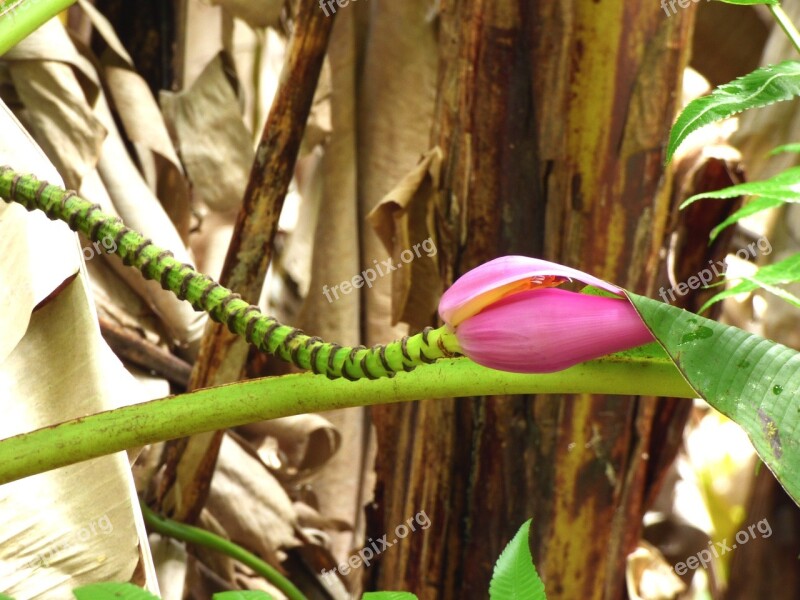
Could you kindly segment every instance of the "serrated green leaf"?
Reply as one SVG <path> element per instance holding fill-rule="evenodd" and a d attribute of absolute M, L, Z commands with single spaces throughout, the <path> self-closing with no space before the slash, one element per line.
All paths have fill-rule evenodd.
<path fill-rule="evenodd" d="M 417 596 L 409 592 L 385 591 L 373 592 L 364 593 L 361 600 L 417 600 Z"/>
<path fill-rule="evenodd" d="M 717 294 L 707 301 L 698 312 L 702 312 L 715 303 L 737 294 L 750 292 L 761 287 L 773 293 L 776 286 L 794 282 L 800 280 L 800 254 L 795 254 L 779 262 L 762 267 L 754 274 L 746 278 L 743 278 L 741 282 L 724 291 Z M 775 294 L 788 300 L 787 295 L 792 296 L 783 289 L 781 293 Z"/>
<path fill-rule="evenodd" d="M 748 203 L 728 217 L 711 231 L 710 238 L 711 242 L 727 227 L 750 215 L 778 206 L 784 203 L 800 203 L 800 167 L 792 167 L 767 180 L 742 183 L 719 190 L 693 195 L 682 203 L 679 208 L 683 209 L 701 199 L 728 199 L 741 196 L 754 196 L 758 198 Z"/>
<path fill-rule="evenodd" d="M 681 113 L 671 129 L 666 162 L 671 160 L 676 150 L 689 134 L 710 123 L 724 119 L 751 108 L 761 107 L 777 102 L 791 99 L 800 93 L 800 61 L 785 61 L 777 65 L 762 67 L 727 84 L 721 85 L 710 94 L 691 101 Z"/>
<path fill-rule="evenodd" d="M 787 202 L 800 201 L 800 167 L 792 167 L 767 180 L 748 182 L 713 191 L 693 195 L 682 203 L 680 208 L 684 209 L 700 199 L 728 199 L 741 196 L 759 196 L 768 197 Z"/>
<path fill-rule="evenodd" d="M 707 319 L 686 311 L 636 294 L 627 293 L 635 307 L 656 338 L 664 347 L 691 386 L 713 407 L 733 420 L 746 431 L 758 454 L 796 503 L 800 503 L 800 437 L 796 434 L 800 420 L 800 354 L 792 349 L 736 328 Z"/>
<path fill-rule="evenodd" d="M 505 548 L 496 562 L 489 590 L 490 600 L 546 600 L 544 585 L 535 568 L 528 544 L 529 529 L 532 520 L 528 519 L 521 527 Z"/>
<path fill-rule="evenodd" d="M 777 207 L 786 202 L 785 200 L 767 196 L 765 196 L 749 202 L 733 213 L 712 229 L 709 235 L 710 243 L 713 242 L 724 229 L 746 217 L 762 211 Z"/>
<path fill-rule="evenodd" d="M 274 600 L 274 597 L 268 593 L 260 590 L 234 590 L 232 591 L 220 592 L 213 595 L 211 600 Z"/>
<path fill-rule="evenodd" d="M 77 600 L 160 600 L 159 597 L 131 583 L 105 582 L 100 582 L 73 589 L 73 593 Z"/>

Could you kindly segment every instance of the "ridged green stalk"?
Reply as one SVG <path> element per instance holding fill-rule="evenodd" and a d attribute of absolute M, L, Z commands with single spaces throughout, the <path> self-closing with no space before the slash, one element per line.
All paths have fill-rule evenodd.
<path fill-rule="evenodd" d="M 182 300 L 186 300 L 197 310 L 206 311 L 214 321 L 226 324 L 228 328 L 261 350 L 290 362 L 301 368 L 333 378 L 343 377 L 352 380 L 385 377 L 445 358 L 456 356 L 460 350 L 454 334 L 446 326 L 438 329 L 427 328 L 420 333 L 391 343 L 370 348 L 341 346 L 308 336 L 300 330 L 280 323 L 273 317 L 263 314 L 259 308 L 244 301 L 240 295 L 226 288 L 188 264 L 179 262 L 170 251 L 157 246 L 140 234 L 126 226 L 119 218 L 102 212 L 100 206 L 79 197 L 76 193 L 42 181 L 31 175 L 22 175 L 7 167 L 0 167 L 0 195 L 6 202 L 15 201 L 32 210 L 43 210 L 51 220 L 60 220 L 95 242 L 111 238 L 124 264 L 137 268 L 145 278 L 155 280 Z"/>

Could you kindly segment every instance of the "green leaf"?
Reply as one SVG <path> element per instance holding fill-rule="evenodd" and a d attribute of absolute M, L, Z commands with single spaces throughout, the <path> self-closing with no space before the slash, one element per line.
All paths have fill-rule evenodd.
<path fill-rule="evenodd" d="M 754 274 L 745 278 L 739 283 L 709 299 L 701 308 L 699 312 L 702 312 L 715 303 L 737 294 L 750 292 L 761 287 L 799 307 L 800 300 L 784 290 L 779 290 L 776 286 L 793 282 L 800 281 L 800 254 L 795 254 L 779 262 L 762 267 Z"/>
<path fill-rule="evenodd" d="M 667 163 L 671 160 L 676 150 L 689 134 L 710 123 L 724 119 L 751 108 L 766 106 L 778 101 L 789 100 L 800 93 L 800 61 L 785 61 L 777 65 L 762 67 L 729 83 L 718 87 L 711 94 L 694 100 L 682 111 L 672 128 L 667 150 Z"/>
<path fill-rule="evenodd" d="M 712 229 L 709 235 L 710 242 L 713 242 L 724 229 L 746 217 L 756 213 L 776 207 L 786 202 L 786 200 L 765 196 L 749 202 L 733 213 Z"/>
<path fill-rule="evenodd" d="M 743 196 L 759 196 L 768 197 L 787 202 L 800 202 L 800 167 L 792 167 L 767 180 L 748 182 L 709 192 L 693 195 L 682 203 L 680 208 L 684 209 L 700 199 L 728 199 Z"/>
<path fill-rule="evenodd" d="M 74 589 L 73 593 L 77 600 L 160 600 L 159 597 L 131 583 L 105 582 L 101 582 L 80 587 Z"/>
<path fill-rule="evenodd" d="M 746 195 L 760 197 L 755 200 L 746 204 L 727 218 L 713 229 L 710 235 L 711 242 L 727 227 L 745 217 L 780 205 L 784 203 L 800 203 L 800 167 L 792 167 L 767 180 L 743 183 L 719 190 L 693 195 L 681 204 L 681 210 L 701 199 L 727 199 Z"/>
<path fill-rule="evenodd" d="M 274 597 L 266 592 L 258 590 L 234 590 L 232 591 L 220 592 L 213 595 L 211 600 L 274 600 Z"/>
<path fill-rule="evenodd" d="M 417 596 L 409 592 L 383 591 L 379 592 L 372 592 L 364 593 L 361 600 L 417 600 Z"/>
<path fill-rule="evenodd" d="M 528 519 L 520 528 L 514 537 L 505 548 L 496 562 L 489 592 L 490 600 L 546 600 L 544 585 L 535 568 L 528 544 L 529 529 L 532 520 Z"/>
<path fill-rule="evenodd" d="M 800 143 L 790 143 L 788 144 L 780 145 L 773 149 L 768 153 L 768 156 L 774 156 L 783 153 L 789 152 L 796 153 L 800 153 Z"/>
<path fill-rule="evenodd" d="M 747 432 L 758 454 L 796 503 L 800 503 L 800 438 L 796 433 L 800 420 L 800 354 L 792 349 L 744 331 L 632 293 L 627 294 L 646 324 L 671 357 L 688 382 L 710 405 L 736 422 Z"/>

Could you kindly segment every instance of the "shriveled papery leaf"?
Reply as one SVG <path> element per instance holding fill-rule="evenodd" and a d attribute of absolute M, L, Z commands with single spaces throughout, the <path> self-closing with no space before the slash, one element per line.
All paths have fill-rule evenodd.
<path fill-rule="evenodd" d="M 358 8 L 355 4 L 339 14 L 330 39 L 327 58 L 330 68 L 322 71 L 321 78 L 330 77 L 330 107 L 332 130 L 322 148 L 322 160 L 313 162 L 313 155 L 303 159 L 303 165 L 313 165 L 313 169 L 298 171 L 298 184 L 302 196 L 301 217 L 316 211 L 313 247 L 302 252 L 304 257 L 313 249 L 312 257 L 306 264 L 310 271 L 309 291 L 297 320 L 298 326 L 316 335 L 348 344 L 359 344 L 363 301 L 361 293 L 326 297 L 323 286 L 333 287 L 361 272 L 360 244 L 361 228 L 358 205 L 357 102 L 358 43 L 362 36 L 357 17 Z M 325 465 L 307 480 L 314 496 L 302 500 L 315 503 L 320 515 L 335 526 L 324 527 L 324 534 L 314 535 L 324 550 L 313 554 L 317 559 L 315 573 L 347 559 L 353 549 L 365 544 L 363 506 L 371 501 L 375 483 L 373 467 L 376 450 L 375 435 L 362 407 L 326 412 L 324 416 L 341 436 L 341 446 Z M 340 577 L 323 579 L 319 582 L 334 600 L 345 600 L 352 597 Z M 310 242 L 291 237 L 287 247 L 295 254 Z M 292 271 L 302 266 L 293 260 Z M 311 524 L 302 528 L 307 532 Z"/>
<path fill-rule="evenodd" d="M 31 270 L 32 283 L 18 282 L 26 289 L 12 289 L 27 314 L 20 315 L 27 328 L 11 352 L 0 361 L 0 408 L 5 416 L 0 424 L 0 438 L 96 412 L 147 399 L 100 337 L 93 306 L 80 265 L 78 239 L 63 223 L 50 221 L 13 204 L 23 236 L 0 238 L 6 252 L 19 258 L 15 268 Z M 40 474 L 0 486 L 0 591 L 19 597 L 68 597 L 73 586 L 108 579 L 129 580 L 134 576 L 158 591 L 126 452 L 119 453 Z M 0 104 L 0 163 L 58 181 L 52 167 L 5 106 Z M 14 277 L 7 279 L 8 265 L 0 259 L 0 290 L 5 290 Z M 31 316 L 31 295 L 39 307 Z M 0 217 L 5 221 L 10 209 Z"/>
<path fill-rule="evenodd" d="M 67 186 L 76 189 L 85 175 L 95 168 L 107 130 L 94 113 L 70 63 L 62 62 L 77 57 L 74 47 L 67 37 L 62 25 L 53 19 L 6 54 L 8 69 L 16 91 L 27 110 L 26 119 L 32 133 L 62 175 Z M 61 54 L 56 60 L 49 60 L 59 49 Z"/>
<path fill-rule="evenodd" d="M 296 536 L 296 517 L 292 503 L 280 484 L 257 458 L 248 453 L 236 442 L 226 435 L 223 440 L 206 507 L 233 540 L 241 544 L 275 566 L 279 566 L 284 557 L 284 550 L 301 545 Z"/>
<path fill-rule="evenodd" d="M 210 4 L 221 6 L 232 15 L 247 22 L 252 27 L 277 27 L 280 21 L 281 12 L 285 4 L 285 0 L 263 0 L 256 2 L 252 0 L 210 0 Z"/>
<path fill-rule="evenodd" d="M 326 464 L 338 450 L 342 442 L 341 435 L 324 416 L 314 414 L 305 414 L 246 425 L 237 429 L 247 440 L 252 442 L 266 464 L 277 467 L 285 476 L 295 476 L 299 473 L 305 476 Z M 267 438 L 272 438 L 278 442 L 276 446 L 268 445 L 262 448 L 261 443 Z"/>
<path fill-rule="evenodd" d="M 227 211 L 241 204 L 254 156 L 250 132 L 245 127 L 238 99 L 228 79 L 222 54 L 218 54 L 206 67 L 200 76 L 188 90 L 178 93 L 162 92 L 160 101 L 165 113 L 178 139 L 179 150 L 194 190 L 194 195 L 216 211 Z"/>
<path fill-rule="evenodd" d="M 544 584 L 539 577 L 534 565 L 528 542 L 531 520 L 527 520 L 521 527 L 502 552 L 496 563 L 490 584 L 489 593 L 490 600 L 546 600 Z"/>
<path fill-rule="evenodd" d="M 107 212 L 120 215 L 127 224 L 150 238 L 156 243 L 172 250 L 178 260 L 191 263 L 191 257 L 166 213 L 138 172 L 120 137 L 102 90 L 98 89 L 90 107 L 88 98 L 76 93 L 70 96 L 70 102 L 103 126 L 107 134 L 102 143 L 97 164 L 98 179 L 93 170 L 83 173 L 84 182 L 92 185 L 94 193 L 88 193 L 82 184 L 80 191 L 87 198 L 99 204 Z M 15 85 L 26 90 L 29 102 L 34 103 L 39 96 L 50 97 L 53 93 L 40 87 L 31 86 L 27 78 L 37 79 L 39 71 L 48 71 L 53 65 L 58 66 L 63 82 L 71 78 L 71 83 L 58 93 L 65 93 L 79 84 L 72 69 L 77 69 L 91 81 L 98 79 L 92 64 L 77 54 L 71 41 L 65 35 L 61 23 L 55 20 L 49 30 L 38 30 L 14 48 L 15 56 L 24 56 L 25 60 L 8 61 L 11 72 L 19 69 L 19 77 L 15 77 Z M 195 312 L 188 303 L 182 302 L 155 282 L 145 281 L 134 271 L 125 267 L 119 261 L 114 263 L 119 275 L 145 297 L 159 316 L 173 341 L 180 346 L 189 346 L 201 336 L 206 319 L 205 315 Z M 39 141 L 46 140 L 48 156 L 53 160 L 53 152 L 58 157 L 57 164 L 66 162 L 72 146 L 59 144 L 60 138 L 83 126 L 57 122 L 51 128 L 36 128 L 34 135 Z M 70 67 L 61 64 L 60 60 L 69 60 Z M 51 35 L 43 41 L 42 36 Z M 37 61 L 36 56 L 44 57 Z"/>
<path fill-rule="evenodd" d="M 638 547 L 628 555 L 626 562 L 626 580 L 628 595 L 631 600 L 647 600 L 653 598 L 663 597 L 673 598 L 686 591 L 686 586 L 676 574 L 672 566 L 661 553 L 658 548 L 644 541 L 640 541 Z"/>
<path fill-rule="evenodd" d="M 89 18 L 96 32 L 100 34 L 110 49 L 102 56 L 103 74 L 114 106 L 128 138 L 136 151 L 138 160 L 149 186 L 154 190 L 185 242 L 188 236 L 191 213 L 188 188 L 182 166 L 174 148 L 158 105 L 146 82 L 135 70 L 131 59 L 107 19 L 88 2 L 80 0 L 79 4 Z"/>
<path fill-rule="evenodd" d="M 692 132 L 706 125 L 752 108 L 761 107 L 780 101 L 792 99 L 800 93 L 800 61 L 785 61 L 777 65 L 762 67 L 729 83 L 718 87 L 709 95 L 693 101 L 682 111 L 671 130 L 667 151 L 667 161 L 669 161 L 682 141 Z"/>
<path fill-rule="evenodd" d="M 74 234 L 65 228 L 53 228 L 48 218 L 40 212 L 30 213 L 19 204 L 7 204 L 3 202 L 0 206 L 0 333 L 0 364 L 25 334 L 32 309 L 79 270 L 80 262 L 75 253 L 53 252 L 35 252 L 36 248 L 44 249 L 57 248 L 76 243 Z M 0 160 L 0 164 L 5 164 L 22 172 L 29 172 L 60 184 L 58 173 L 30 136 L 22 127 L 5 104 L 0 100 Z"/>
<path fill-rule="evenodd" d="M 627 293 L 644 321 L 681 371 L 689 384 L 713 407 L 734 421 L 746 431 L 758 454 L 796 503 L 800 503 L 800 440 L 796 435 L 800 413 L 800 355 L 797 351 L 747 332 L 632 293 Z"/>
<path fill-rule="evenodd" d="M 90 278 L 93 295 L 98 309 L 98 315 L 110 320 L 119 326 L 130 330 L 154 343 L 160 342 L 160 322 L 156 315 L 152 313 L 146 301 L 129 286 L 120 284 L 120 279 L 113 265 L 114 261 L 119 261 L 118 256 L 104 254 L 104 247 L 100 246 L 101 253 L 96 252 L 94 245 L 88 241 L 82 241 L 84 258 Z"/>
<path fill-rule="evenodd" d="M 315 259 L 315 235 L 322 225 L 332 229 L 330 221 L 336 218 L 335 213 L 326 209 L 323 224 L 319 222 L 321 203 L 326 191 L 322 188 L 323 182 L 320 174 L 324 157 L 317 153 L 298 158 L 296 166 L 298 188 L 296 193 L 290 189 L 282 210 L 279 228 L 287 232 L 287 242 L 277 258 L 280 268 L 297 288 L 297 293 L 309 303 L 316 305 L 319 300 L 325 300 L 324 292 L 319 285 L 312 286 L 312 272 L 315 268 L 315 263 L 325 269 L 325 264 L 334 261 Z M 287 320 L 297 321 L 296 315 L 287 315 Z M 291 297 L 282 299 L 291 306 Z M 326 312 L 320 306 L 317 311 Z M 301 306 L 298 312 L 306 309 Z"/>
<path fill-rule="evenodd" d="M 150 586 L 155 584 L 146 538 L 126 452 L 69 466 L 0 486 L 0 591 L 26 597 L 47 591 L 50 596 L 66 597 L 74 586 L 90 582 L 109 580 L 127 581 L 133 579 L 141 558 Z M 82 273 L 33 314 L 26 334 L 11 354 L 0 366 L 0 403 L 4 416 L 0 433 L 4 437 L 126 404 L 143 400 L 136 384 L 101 339 Z"/>
<path fill-rule="evenodd" d="M 98 167 L 98 171 L 116 209 L 126 224 L 147 236 L 155 243 L 172 251 L 176 259 L 190 263 L 192 259 L 177 230 L 159 201 L 146 184 L 126 150 L 123 142 L 113 124 L 113 119 L 104 96 L 100 95 L 97 105 L 97 113 L 110 132 L 104 144 Z M 172 294 L 163 290 L 157 282 L 147 281 L 142 284 L 146 292 L 146 297 L 162 320 L 173 341 L 181 347 L 192 346 L 201 337 L 207 318 L 203 313 L 196 312 L 188 303 L 180 301 Z"/>
<path fill-rule="evenodd" d="M 162 600 L 183 600 L 185 583 L 187 571 L 187 550 L 185 545 L 171 538 L 153 533 L 149 537 L 150 545 L 161 592 Z"/>
<path fill-rule="evenodd" d="M 362 214 L 366 214 L 375 208 L 391 189 L 419 164 L 420 156 L 430 148 L 430 135 L 435 105 L 439 49 L 438 22 L 431 17 L 435 9 L 429 0 L 405 0 L 401 2 L 352 2 L 344 9 L 339 9 L 336 19 L 354 11 L 368 12 L 369 25 L 362 33 L 365 45 L 361 50 L 364 64 L 359 73 L 357 108 L 359 202 Z M 365 319 L 366 339 L 361 341 L 367 345 L 403 336 L 409 329 L 404 326 L 389 326 L 386 318 L 392 315 L 393 287 L 392 278 L 385 276 L 377 279 L 372 288 L 363 294 L 366 302 Z M 374 261 L 386 260 L 385 247 L 367 222 L 361 226 L 361 257 L 362 269 L 375 266 Z"/>
<path fill-rule="evenodd" d="M 421 329 L 429 324 L 437 308 L 442 286 L 435 257 L 437 251 L 434 237 L 433 214 L 434 201 L 441 168 L 442 155 L 440 148 L 434 148 L 425 154 L 419 164 L 390 191 L 367 217 L 390 254 L 396 270 L 392 271 L 392 323 L 403 321 L 409 323 L 412 330 Z M 379 272 L 382 263 L 375 262 L 366 268 Z M 389 270 L 388 265 L 383 265 L 384 270 Z"/>

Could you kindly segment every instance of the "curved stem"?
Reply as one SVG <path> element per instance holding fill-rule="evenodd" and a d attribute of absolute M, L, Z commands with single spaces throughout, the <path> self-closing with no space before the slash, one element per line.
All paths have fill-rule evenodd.
<path fill-rule="evenodd" d="M 243 564 L 249 567 L 286 595 L 291 600 L 307 600 L 305 595 L 275 568 L 248 551 L 234 543 L 204 529 L 184 524 L 167 518 L 154 512 L 145 502 L 140 501 L 140 505 L 145 522 L 150 530 L 178 540 L 198 545 L 217 551 L 237 560 Z"/>
<path fill-rule="evenodd" d="M 796 50 L 800 53 L 800 33 L 779 4 L 770 4 L 768 7 L 776 21 L 783 30 L 794 46 Z"/>
<path fill-rule="evenodd" d="M 73 4 L 77 0 L 0 0 L 0 56 L 46 22 Z"/>
<path fill-rule="evenodd" d="M 439 359 L 457 355 L 460 349 L 454 334 L 445 327 L 437 329 L 427 328 L 421 333 L 384 345 L 379 345 L 372 348 L 339 346 L 305 334 L 300 330 L 280 323 L 206 275 L 195 270 L 193 266 L 177 261 L 170 251 L 157 246 L 137 232 L 124 225 L 119 218 L 103 213 L 98 205 L 81 198 L 74 192 L 40 181 L 33 176 L 20 174 L 7 167 L 0 167 L 0 196 L 7 202 L 16 201 L 30 210 L 43 210 L 51 220 L 63 220 L 71 229 L 82 233 L 94 242 L 113 239 L 115 248 L 124 264 L 136 267 L 145 278 L 155 280 L 182 300 L 187 300 L 196 310 L 202 310 L 259 349 L 293 363 L 300 368 L 323 374 L 331 378 L 343 377 L 350 380 L 389 377 Z"/>
<path fill-rule="evenodd" d="M 502 372 L 480 366 L 465 358 L 447 359 L 409 373 L 400 373 L 396 377 L 352 382 L 335 380 L 308 373 L 260 379 L 205 389 L 90 415 L 0 441 L 0 484 L 69 464 L 152 443 L 284 416 L 349 407 L 382 404 L 427 398 L 445 398 L 462 396 L 552 393 L 589 393 L 631 395 L 649 395 L 694 398 L 696 393 L 669 359 L 657 351 L 648 356 L 640 350 L 634 355 L 614 355 L 549 374 L 522 374 Z"/>

